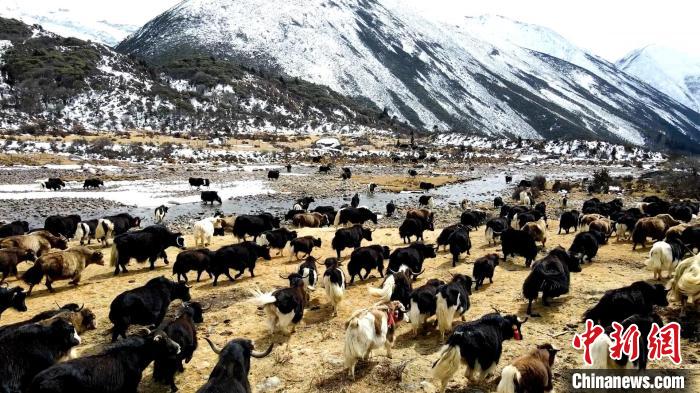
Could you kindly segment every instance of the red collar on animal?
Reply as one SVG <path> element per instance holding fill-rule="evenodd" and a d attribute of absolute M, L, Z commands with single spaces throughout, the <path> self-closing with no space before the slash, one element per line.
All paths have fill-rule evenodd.
<path fill-rule="evenodd" d="M 512 326 L 514 338 L 517 342 L 517 340 L 521 340 L 521 337 L 519 329 L 517 328 L 518 327 L 514 325 Z"/>
<path fill-rule="evenodd" d="M 387 324 L 389 328 L 392 328 L 395 324 L 395 318 L 393 310 L 389 309 L 387 313 Z"/>

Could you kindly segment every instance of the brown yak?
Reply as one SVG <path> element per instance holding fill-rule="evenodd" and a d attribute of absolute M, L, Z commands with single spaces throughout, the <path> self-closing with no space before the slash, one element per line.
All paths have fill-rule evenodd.
<path fill-rule="evenodd" d="M 63 250 L 67 249 L 67 240 L 62 236 L 58 237 L 45 230 L 40 230 L 29 234 L 12 236 L 0 240 L 0 248 L 21 248 L 33 251 L 36 256 L 41 256 L 52 248 L 57 248 Z"/>
<path fill-rule="evenodd" d="M 293 225 L 296 227 L 301 228 L 305 227 L 318 228 L 328 224 L 328 219 L 326 215 L 316 212 L 312 213 L 300 213 L 293 216 Z"/>
<path fill-rule="evenodd" d="M 17 275 L 17 265 L 22 262 L 27 261 L 35 261 L 36 257 L 33 251 L 20 248 L 5 248 L 0 250 L 0 273 L 2 273 L 2 277 L 0 280 L 1 285 L 9 275 Z"/>
<path fill-rule="evenodd" d="M 95 251 L 87 247 L 77 246 L 64 251 L 51 252 L 40 257 L 30 269 L 26 272 L 22 278 L 30 287 L 27 295 L 30 295 L 34 286 L 38 284 L 45 275 L 46 277 L 46 285 L 50 292 L 55 292 L 51 285 L 53 281 L 70 279 L 72 285 L 78 285 L 80 280 L 82 271 L 90 264 L 104 265 L 103 254 L 99 251 Z"/>

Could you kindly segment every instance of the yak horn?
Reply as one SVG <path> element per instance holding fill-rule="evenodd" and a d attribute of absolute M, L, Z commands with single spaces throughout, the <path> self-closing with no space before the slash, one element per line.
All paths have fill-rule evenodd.
<path fill-rule="evenodd" d="M 77 312 L 78 310 L 78 312 L 83 310 L 84 306 L 84 303 L 78 308 Z"/>
<path fill-rule="evenodd" d="M 418 276 L 424 273 L 425 271 L 425 267 L 423 270 L 416 273 L 414 273 L 412 269 L 409 269 L 413 275 Z"/>
<path fill-rule="evenodd" d="M 203 338 L 207 341 L 211 348 L 213 352 L 217 354 L 218 355 L 220 355 L 222 351 L 222 349 L 217 347 L 209 338 Z"/>
<path fill-rule="evenodd" d="M 270 345 L 266 351 L 262 352 L 255 351 L 251 351 L 251 356 L 255 358 L 263 358 L 269 355 L 273 349 L 274 343 L 270 344 Z"/>
<path fill-rule="evenodd" d="M 391 269 L 387 269 L 388 272 L 392 274 L 396 274 L 397 272 Z"/>
<path fill-rule="evenodd" d="M 206 308 L 202 307 L 202 311 L 206 311 L 212 308 L 212 302 L 211 304 L 210 302 Z"/>
<path fill-rule="evenodd" d="M 490 307 L 496 312 L 496 313 L 501 314 L 501 310 L 500 310 L 493 306 Z M 518 319 L 519 321 L 519 316 Z"/>
<path fill-rule="evenodd" d="M 289 275 L 287 276 L 285 276 L 281 274 L 279 274 L 279 277 L 283 279 L 289 279 Z"/>
<path fill-rule="evenodd" d="M 53 303 L 57 306 L 57 310 L 58 308 L 59 310 L 63 308 L 56 302 Z"/>
<path fill-rule="evenodd" d="M 518 322 L 522 324 L 526 322 L 529 318 L 529 316 L 524 319 L 522 320 L 521 321 L 520 317 L 517 317 Z"/>

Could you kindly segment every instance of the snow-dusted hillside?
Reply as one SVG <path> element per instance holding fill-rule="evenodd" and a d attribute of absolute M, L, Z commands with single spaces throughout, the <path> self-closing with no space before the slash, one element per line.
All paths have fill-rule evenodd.
<path fill-rule="evenodd" d="M 700 115 L 641 82 L 621 72 L 612 65 L 575 48 L 560 37 L 546 42 L 547 55 L 541 47 L 528 49 L 507 40 L 491 40 L 469 23 L 458 26 L 437 24 L 403 10 L 386 8 L 376 0 L 186 0 L 154 19 L 119 45 L 118 51 L 139 55 L 154 63 L 166 63 L 179 56 L 195 53 L 227 58 L 254 67 L 300 77 L 327 86 L 346 95 L 362 97 L 420 128 L 481 134 L 553 139 L 558 138 L 602 139 L 658 147 L 688 147 L 700 143 Z M 529 31 L 527 40 L 531 42 L 552 38 L 550 31 Z"/>
<path fill-rule="evenodd" d="M 616 63 L 619 68 L 645 82 L 694 110 L 700 112 L 700 58 L 694 58 L 672 49 L 655 45 L 651 45 L 631 52 Z"/>
<path fill-rule="evenodd" d="M 39 26 L 28 26 L 16 20 L 0 18 L 0 129 L 22 129 L 28 133 L 62 129 L 71 131 L 140 129 L 162 131 L 241 133 L 264 132 L 280 134 L 319 133 L 354 134 L 368 132 L 388 132 L 402 126 L 383 115 L 378 108 L 372 108 L 336 93 L 327 88 L 298 79 L 285 80 L 275 76 L 265 75 L 228 63 L 209 58 L 186 58 L 159 69 L 155 69 L 101 44 L 57 36 L 44 30 Z"/>

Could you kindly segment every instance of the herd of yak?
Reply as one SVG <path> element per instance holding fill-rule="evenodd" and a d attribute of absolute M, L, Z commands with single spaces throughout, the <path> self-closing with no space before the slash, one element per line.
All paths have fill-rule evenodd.
<path fill-rule="evenodd" d="M 607 328 L 605 333 L 592 345 L 605 348 L 613 321 L 626 326 L 636 324 L 644 336 L 653 323 L 662 323 L 654 308 L 668 306 L 668 299 L 680 301 L 683 312 L 700 298 L 700 226 L 696 225 L 699 204 L 695 201 L 667 201 L 652 195 L 625 210 L 622 199 L 603 202 L 596 198 L 585 201 L 580 211 L 567 209 L 567 196 L 562 197 L 559 232 L 578 232 L 568 250 L 558 246 L 537 259 L 547 240 L 547 206 L 524 187 L 517 197 L 518 205 L 507 205 L 497 196 L 493 207 L 501 212 L 493 218 L 483 211 L 464 207 L 459 222 L 442 229 L 435 244 L 424 243 L 423 232 L 435 230 L 434 200 L 428 192 L 420 197 L 418 208 L 408 208 L 398 232 L 406 246 L 393 249 L 379 244 L 361 245 L 374 239 L 365 222 L 377 223 L 381 216 L 362 206 L 357 193 L 348 206 L 318 206 L 309 210 L 314 197 L 299 198 L 284 219 L 297 227 L 338 226 L 330 245 L 337 255 L 320 262 L 311 253 L 323 245 L 320 238 L 298 235 L 270 213 L 229 216 L 220 213 L 193 223 L 195 248 L 185 249 L 184 236 L 162 225 L 168 207 L 162 206 L 154 211 L 157 224 L 141 228 L 141 219 L 126 213 L 84 221 L 77 215 L 47 217 L 44 228 L 31 230 L 25 221 L 16 221 L 0 226 L 0 314 L 10 308 L 26 313 L 25 300 L 42 280 L 52 293 L 55 280 L 67 280 L 78 286 L 83 270 L 90 264 L 105 265 L 102 251 L 88 245 L 94 240 L 106 247 L 111 242 L 110 262 L 116 276 L 126 271 L 130 260 L 149 261 L 151 270 L 159 258 L 169 265 L 166 249 L 174 247 L 181 249 L 172 267 L 176 282 L 161 276 L 116 296 L 109 308 L 112 344 L 96 355 L 76 357 L 71 353 L 81 341 L 80 333 L 95 328 L 95 313 L 75 303 L 42 312 L 23 322 L 0 326 L 0 392 L 136 392 L 146 366 L 154 364 L 153 378 L 176 391 L 175 377 L 191 359 L 197 347 L 197 325 L 203 323 L 206 307 L 190 298 L 188 272 L 196 272 L 197 282 L 205 271 L 216 285 L 221 274 L 233 282 L 247 270 L 253 277 L 257 259 L 270 260 L 273 249 L 302 261 L 296 272 L 283 277 L 290 285 L 274 291 L 253 290 L 249 302 L 266 311 L 269 333 L 292 334 L 308 306 L 311 292 L 322 287 L 336 315 L 348 285 L 367 279 L 373 269 L 384 279 L 380 286 L 368 288 L 377 303 L 353 313 L 347 321 L 344 347 L 345 365 L 350 378 L 354 378 L 357 361 L 366 360 L 375 349 L 384 348 L 390 358 L 399 323 L 409 322 L 414 333 L 431 328 L 427 321 L 431 316 L 445 342 L 430 372 L 442 392 L 462 364 L 470 381 L 482 381 L 497 369 L 505 340 L 523 340 L 522 324 L 528 319 L 498 311 L 454 326 L 455 318 L 465 319 L 473 290 L 483 289 L 486 278 L 492 283 L 500 260 L 521 255 L 530 271 L 522 286 L 528 316 L 537 317 L 532 304 L 540 296 L 545 307 L 552 298 L 569 293 L 570 274 L 582 271 L 614 234 L 618 241 L 631 240 L 633 249 L 654 240 L 646 264 L 659 281 L 665 272 L 669 279 L 666 286 L 640 281 L 606 292 L 596 305 L 586 311 L 584 317 Z M 273 346 L 258 352 L 251 340 L 234 339 L 222 347 L 204 338 L 220 359 L 199 392 L 249 392 L 250 357 L 267 357 Z M 553 390 L 551 367 L 558 349 L 544 342 L 502 369 L 498 392 Z M 501 243 L 503 256 L 491 252 L 473 260 L 473 275 L 454 274 L 448 282 L 434 278 L 414 287 L 428 259 L 435 258 L 441 246 L 451 253 L 454 267 L 464 253 L 470 254 L 472 232 L 482 227 L 489 246 Z M 646 368 L 646 358 L 611 360 L 605 351 L 596 351 L 595 368 L 631 367 Z M 30 289 L 5 284 L 21 262 L 33 264 L 20 278 Z M 213 236 L 224 236 L 230 231 L 239 241 L 212 251 L 208 248 Z M 175 299 L 182 302 L 178 317 L 166 321 L 167 310 Z M 209 180 L 196 178 L 194 186 L 209 186 Z M 396 214 L 394 202 L 387 205 L 387 215 Z M 353 249 L 345 262 L 341 256 L 345 249 Z M 131 325 L 144 327 L 127 334 Z M 322 275 L 318 273 L 318 264 L 326 266 Z M 59 186 L 53 178 L 45 186 Z"/>

